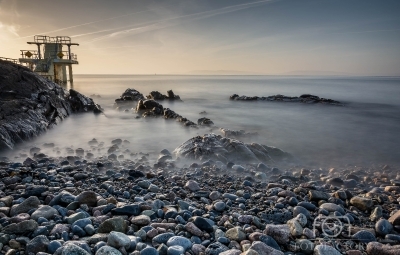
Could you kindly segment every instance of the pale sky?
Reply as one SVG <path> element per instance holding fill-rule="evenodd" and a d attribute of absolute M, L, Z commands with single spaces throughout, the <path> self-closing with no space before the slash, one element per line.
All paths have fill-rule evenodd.
<path fill-rule="evenodd" d="M 272 74 L 332 72 L 332 74 L 369 75 L 400 76 L 400 0 L 259 0 L 254 1 L 220 0 L 72 0 L 65 1 L 51 0 L 0 0 L 0 57 L 18 58 L 21 49 L 35 49 L 35 46 L 27 45 L 26 41 L 32 41 L 35 34 L 54 36 L 71 36 L 73 41 L 81 44 L 72 48 L 74 53 L 78 54 L 79 65 L 74 66 L 74 72 L 82 74 L 188 74 L 201 70 L 213 71 L 226 70 L 258 74 Z"/>

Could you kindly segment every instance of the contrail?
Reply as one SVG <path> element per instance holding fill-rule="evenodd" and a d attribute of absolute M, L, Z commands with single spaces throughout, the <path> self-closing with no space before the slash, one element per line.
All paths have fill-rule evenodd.
<path fill-rule="evenodd" d="M 279 0 L 264 0 L 260 1 L 254 2 L 219 8 L 221 9 L 207 11 L 179 16 L 166 19 L 155 22 L 148 25 L 133 28 L 119 31 L 102 36 L 94 38 L 86 42 L 93 42 L 112 37 L 122 34 L 133 32 L 135 31 L 140 32 L 149 31 L 177 25 L 178 24 L 165 24 L 165 22 L 177 20 L 184 18 L 192 18 L 192 20 L 196 20 L 214 16 L 244 9 L 250 8 L 259 4 L 278 1 Z M 91 34 L 96 33 L 100 33 L 101 31 L 94 32 L 80 35 L 79 36 Z M 115 28 L 110 30 L 116 30 Z M 104 30 L 101 32 L 105 32 Z M 120 29 L 122 28 L 117 28 Z"/>
<path fill-rule="evenodd" d="M 389 32 L 400 31 L 400 29 L 390 29 L 386 30 L 377 30 L 361 31 L 347 32 L 331 33 L 334 34 L 350 34 L 365 33 L 383 32 Z"/>
<path fill-rule="evenodd" d="M 113 17 L 99 20 L 94 21 L 80 24 L 62 28 L 55 30 L 39 33 L 42 34 L 49 34 L 61 31 L 67 30 L 73 28 L 75 28 L 92 24 L 105 21 L 116 19 L 124 17 L 129 16 L 140 13 L 151 11 L 152 10 L 143 10 L 145 11 L 140 11 L 123 15 Z M 15 39 L 21 39 L 30 38 L 33 36 L 37 35 L 36 33 L 35 35 L 31 35 L 17 38 Z M 100 32 L 111 31 L 111 29 L 109 30 L 104 30 Z M 112 30 L 114 30 L 113 28 Z M 96 33 L 95 31 L 94 33 Z"/>

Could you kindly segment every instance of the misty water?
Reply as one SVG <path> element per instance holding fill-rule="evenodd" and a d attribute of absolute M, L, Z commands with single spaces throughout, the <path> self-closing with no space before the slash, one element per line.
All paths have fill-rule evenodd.
<path fill-rule="evenodd" d="M 89 151 L 88 141 L 94 138 L 105 143 L 107 148 L 113 139 L 120 138 L 130 141 L 128 147 L 131 152 L 157 153 L 163 149 L 173 150 L 189 138 L 211 132 L 209 128 L 188 128 L 172 120 L 141 118 L 137 119 L 135 112 L 119 112 L 113 108 L 114 101 L 128 88 L 134 88 L 146 96 L 152 91 L 156 90 L 164 94 L 171 88 L 184 102 L 174 102 L 164 101 L 160 103 L 196 123 L 198 118 L 205 117 L 209 118 L 219 127 L 250 132 L 258 132 L 258 136 L 249 141 L 277 147 L 292 154 L 304 165 L 323 166 L 386 164 L 400 165 L 400 77 L 327 77 L 241 76 L 171 76 L 75 75 L 74 89 L 88 96 L 95 94 L 102 97 L 93 97 L 105 110 L 105 115 L 95 115 L 91 113 L 73 115 L 39 137 L 16 147 L 8 156 L 17 161 L 24 159 L 30 148 L 36 146 L 42 148 L 44 152 L 52 156 L 57 156 L 56 150 L 43 148 L 43 143 L 55 143 L 62 155 L 66 155 L 66 148 L 82 148 Z M 339 106 L 285 102 L 241 102 L 228 100 L 233 93 L 250 96 L 268 96 L 278 94 L 289 96 L 299 96 L 307 93 L 344 102 L 345 106 Z M 101 156 L 107 150 L 99 152 L 93 151 L 94 155 Z M 206 111 L 208 115 L 199 115 L 201 111 Z M 221 134 L 216 128 L 213 133 Z"/>

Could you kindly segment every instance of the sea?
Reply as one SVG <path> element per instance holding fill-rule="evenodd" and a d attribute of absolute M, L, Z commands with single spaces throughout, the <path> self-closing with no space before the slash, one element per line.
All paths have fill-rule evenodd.
<path fill-rule="evenodd" d="M 281 76 L 258 76 L 154 75 L 75 75 L 74 85 L 67 85 L 96 101 L 104 110 L 104 114 L 98 115 L 90 113 L 76 114 L 69 117 L 37 138 L 19 145 L 7 155 L 14 161 L 24 161 L 31 147 L 41 147 L 42 151 L 51 156 L 65 156 L 68 148 L 76 149 L 81 148 L 98 156 L 103 156 L 104 151 L 92 151 L 87 142 L 95 138 L 106 147 L 111 145 L 111 141 L 118 138 L 129 141 L 128 149 L 133 153 L 145 153 L 156 154 L 165 149 L 172 151 L 182 143 L 195 136 L 211 133 L 221 134 L 219 128 L 257 132 L 256 136 L 245 138 L 244 142 L 254 142 L 276 147 L 292 154 L 298 164 L 310 167 L 327 167 L 389 165 L 395 167 L 400 167 L 400 77 Z M 114 102 L 128 88 L 136 89 L 145 96 L 152 91 L 158 91 L 165 95 L 171 88 L 183 101 L 160 101 L 164 108 L 168 107 L 184 117 L 196 123 L 199 118 L 206 117 L 212 120 L 217 128 L 188 128 L 173 120 L 166 120 L 162 118 L 137 118 L 134 109 L 127 111 L 120 111 L 114 108 Z M 344 106 L 292 102 L 248 101 L 233 101 L 229 99 L 232 94 L 251 96 L 269 96 L 279 94 L 289 96 L 299 96 L 303 94 L 310 94 L 343 102 Z M 44 143 L 54 143 L 56 148 L 43 148 Z"/>

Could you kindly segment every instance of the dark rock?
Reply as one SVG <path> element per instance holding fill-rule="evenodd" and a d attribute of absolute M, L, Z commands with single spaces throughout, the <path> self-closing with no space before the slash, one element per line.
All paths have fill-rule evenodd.
<path fill-rule="evenodd" d="M 221 156 L 229 160 L 249 162 L 261 162 L 259 161 L 267 162 L 273 160 L 285 159 L 291 156 L 287 153 L 275 148 L 262 145 L 256 143 L 246 144 L 240 141 L 233 139 L 223 137 L 219 135 L 211 134 L 207 134 L 205 135 L 192 138 L 187 141 L 174 150 L 175 156 L 199 160 L 204 160 L 211 159 L 220 160 Z"/>
<path fill-rule="evenodd" d="M 130 204 L 132 205 L 127 205 L 120 207 L 112 209 L 111 212 L 114 215 L 121 215 L 136 216 L 140 214 L 141 210 L 139 205 L 137 204 Z"/>
<path fill-rule="evenodd" d="M 47 252 L 49 241 L 47 237 L 43 235 L 38 235 L 40 236 L 37 236 L 28 242 L 27 247 L 26 245 L 26 250 L 33 253 L 43 252 Z"/>
<path fill-rule="evenodd" d="M 73 113 L 79 111 L 97 111 L 101 108 L 90 99 L 71 89 L 69 93 L 57 84 L 48 80 L 36 73 L 22 66 L 6 61 L 0 61 L 0 110 L 1 114 L 0 125 L 0 150 L 5 149 L 12 149 L 16 143 L 28 140 L 42 133 Z M 7 94 L 7 91 L 12 91 L 12 93 Z"/>
<path fill-rule="evenodd" d="M 193 223 L 201 230 L 209 232 L 212 232 L 213 230 L 212 226 L 208 223 L 208 221 L 203 218 L 199 216 L 195 216 L 197 217 L 193 217 Z"/>

